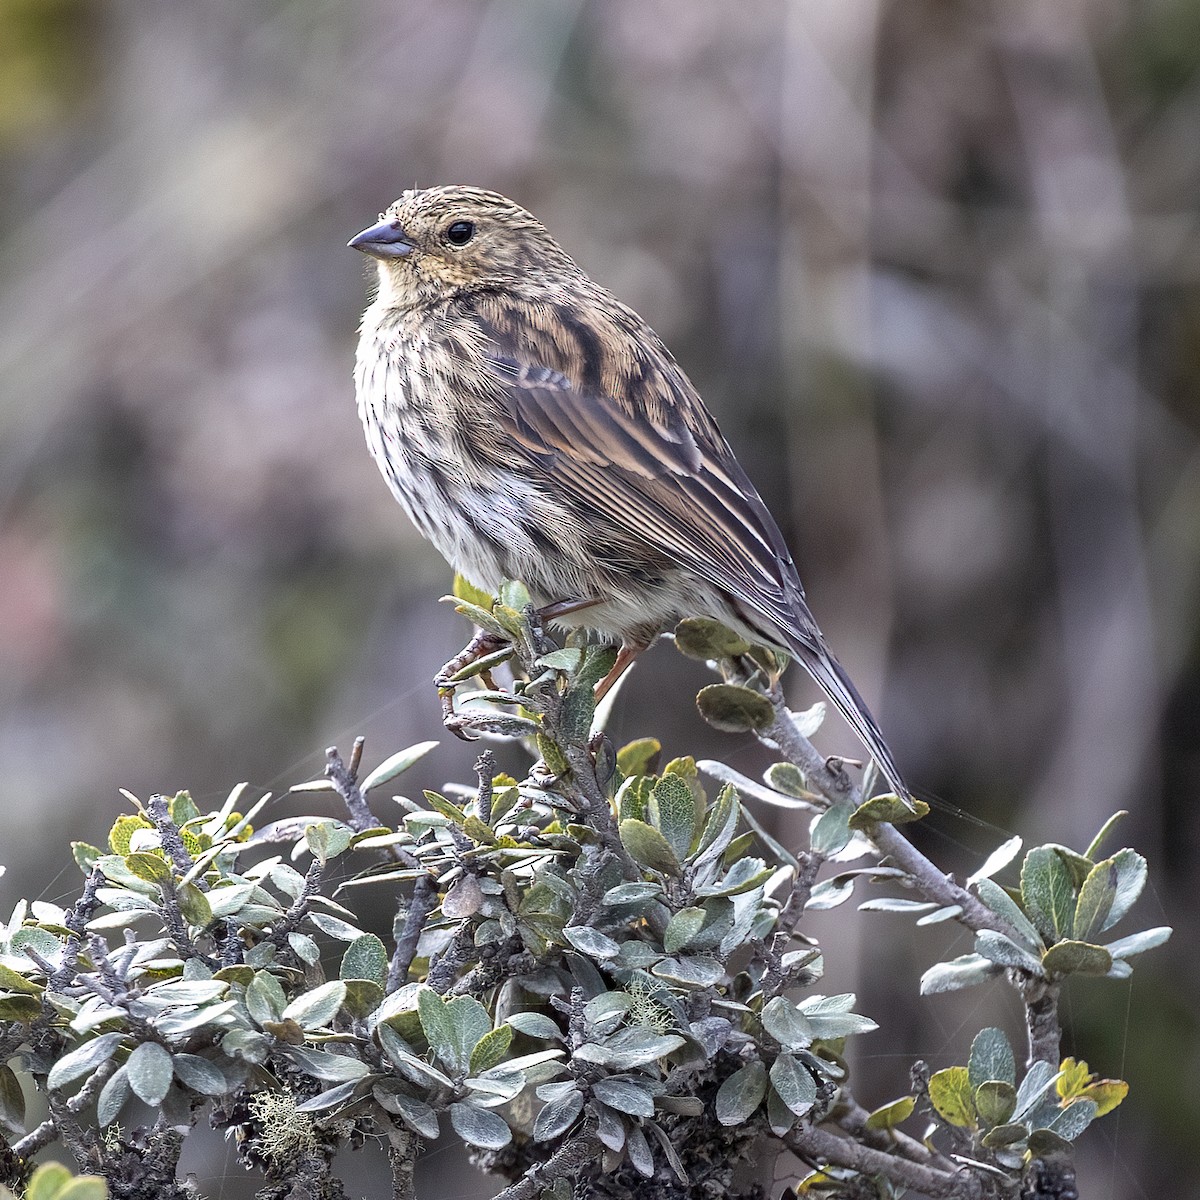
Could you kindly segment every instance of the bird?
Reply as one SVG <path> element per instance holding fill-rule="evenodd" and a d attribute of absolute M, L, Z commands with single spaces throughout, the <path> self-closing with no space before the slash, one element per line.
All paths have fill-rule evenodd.
<path fill-rule="evenodd" d="M 397 499 L 418 529 L 465 579 L 493 594 L 504 579 L 523 581 L 534 601 L 560 625 L 579 625 L 619 646 L 618 657 L 599 695 L 663 632 L 685 617 L 714 618 L 749 641 L 792 657 L 812 676 L 868 750 L 897 796 L 908 802 L 910 794 L 876 720 L 820 632 L 783 535 L 689 378 L 650 325 L 580 268 L 532 213 L 494 191 L 458 185 L 409 190 L 347 244 L 376 260 L 378 288 L 361 321 L 355 371 L 357 404 L 370 451 Z"/>

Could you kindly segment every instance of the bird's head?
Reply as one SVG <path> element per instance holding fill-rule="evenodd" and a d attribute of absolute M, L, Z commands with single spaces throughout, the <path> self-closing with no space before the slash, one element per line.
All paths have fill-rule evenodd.
<path fill-rule="evenodd" d="M 378 260 L 381 301 L 401 308 L 437 300 L 450 292 L 475 288 L 527 288 L 548 277 L 561 279 L 564 271 L 575 275 L 579 270 L 534 216 L 498 193 L 470 187 L 445 186 L 405 192 L 373 225 L 356 235 L 348 244 Z"/>

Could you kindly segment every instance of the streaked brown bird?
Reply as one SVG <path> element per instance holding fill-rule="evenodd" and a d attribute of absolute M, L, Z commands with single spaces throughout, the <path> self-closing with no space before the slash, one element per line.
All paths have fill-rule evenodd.
<path fill-rule="evenodd" d="M 392 490 L 419 529 L 464 577 L 491 592 L 505 579 L 519 579 L 562 623 L 583 625 L 621 644 L 618 659 L 603 691 L 658 634 L 685 616 L 715 618 L 751 641 L 789 654 L 807 669 L 862 740 L 899 796 L 909 795 L 877 723 L 820 634 L 781 532 L 690 381 L 647 322 L 582 272 L 534 216 L 501 195 L 476 188 L 449 186 L 409 191 L 348 244 L 378 260 L 378 292 L 362 321 L 356 368 L 357 400 L 369 447 Z"/>

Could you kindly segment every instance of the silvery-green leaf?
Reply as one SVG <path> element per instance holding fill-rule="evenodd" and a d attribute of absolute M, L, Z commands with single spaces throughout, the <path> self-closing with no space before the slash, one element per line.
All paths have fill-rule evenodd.
<path fill-rule="evenodd" d="M 674 1052 L 685 1044 L 684 1039 L 676 1034 L 657 1034 L 640 1026 L 619 1031 L 605 1042 L 606 1064 L 618 1071 L 649 1064 Z"/>
<path fill-rule="evenodd" d="M 654 1100 L 646 1089 L 626 1080 L 615 1078 L 602 1078 L 592 1084 L 592 1094 L 603 1103 L 620 1112 L 642 1117 L 652 1117 L 654 1112 Z"/>
<path fill-rule="evenodd" d="M 431 1085 L 452 1088 L 454 1084 L 446 1075 L 415 1055 L 411 1051 L 389 1025 L 380 1024 L 376 1028 L 376 1034 L 384 1051 L 388 1058 L 406 1078 L 417 1084 L 427 1088 Z"/>
<path fill-rule="evenodd" d="M 534 1124 L 533 1134 L 536 1141 L 550 1141 L 562 1135 L 575 1123 L 584 1107 L 584 1097 L 578 1089 L 574 1087 L 563 1095 L 547 1103 L 538 1114 Z"/>
<path fill-rule="evenodd" d="M 579 951 L 596 959 L 605 960 L 615 958 L 620 950 L 619 944 L 610 937 L 587 925 L 563 927 L 563 936 Z"/>
<path fill-rule="evenodd" d="M 980 954 L 963 954 L 947 962 L 936 962 L 920 978 L 920 993 L 924 996 L 935 996 L 942 991 L 957 991 L 961 988 L 970 988 L 995 976 L 1003 969 Z"/>
<path fill-rule="evenodd" d="M 956 904 L 941 907 L 917 920 L 916 925 L 921 927 L 933 925 L 954 919 L 960 915 L 963 910 L 961 905 Z"/>
<path fill-rule="evenodd" d="M 280 983 L 269 971 L 258 971 L 246 988 L 245 997 L 246 1007 L 252 1018 L 258 1025 L 263 1025 L 269 1021 L 279 1021 L 287 1004 L 286 996 Z"/>
<path fill-rule="evenodd" d="M 314 1030 L 322 1028 L 329 1024 L 345 1002 L 346 994 L 346 984 L 339 980 L 320 985 L 310 991 L 303 993 L 285 1007 L 281 1016 L 282 1020 L 293 1020 L 305 1030 Z"/>
<path fill-rule="evenodd" d="M 812 810 L 815 805 L 811 802 L 797 799 L 765 786 L 718 761 L 712 760 L 700 760 L 697 764 L 699 770 L 710 777 L 735 788 L 739 796 L 744 797 L 749 796 L 779 808 Z"/>
<path fill-rule="evenodd" d="M 373 934 L 364 934 L 349 945 L 343 956 L 339 972 L 340 980 L 363 980 L 373 982 L 382 987 L 386 984 L 389 961 L 386 950 L 381 940 Z"/>
<path fill-rule="evenodd" d="M 134 1048 L 125 1065 L 125 1070 L 131 1089 L 146 1104 L 156 1108 L 162 1101 L 172 1083 L 173 1071 L 170 1053 L 157 1042 L 143 1042 Z"/>
<path fill-rule="evenodd" d="M 317 964 L 320 960 L 320 951 L 315 941 L 306 935 L 295 933 L 290 933 L 287 940 L 290 947 L 301 961 L 310 966 Z"/>
<path fill-rule="evenodd" d="M 377 787 L 389 782 L 411 767 L 425 755 L 438 746 L 438 741 L 424 741 L 402 750 L 391 756 L 369 773 L 359 786 L 364 795 Z"/>
<path fill-rule="evenodd" d="M 92 1072 L 111 1058 L 126 1035 L 122 1032 L 113 1032 L 101 1035 L 86 1042 L 59 1058 L 50 1069 L 46 1085 L 48 1090 L 57 1090 Z"/>
<path fill-rule="evenodd" d="M 1172 927 L 1155 927 L 1114 941 L 1105 947 L 1114 960 L 1126 959 L 1154 948 L 1166 942 L 1172 934 Z"/>
<path fill-rule="evenodd" d="M 360 1080 L 355 1079 L 338 1084 L 295 1106 L 297 1112 L 320 1112 L 335 1108 L 353 1098 L 359 1090 Z"/>
<path fill-rule="evenodd" d="M 1008 893 L 991 879 L 981 879 L 976 885 L 976 892 L 985 905 L 1004 920 L 1011 928 L 1019 944 L 1039 956 L 1045 950 L 1045 943 L 1032 923 Z"/>
<path fill-rule="evenodd" d="M 201 1005 L 225 995 L 229 987 L 224 981 L 183 980 L 155 985 L 144 994 L 142 1002 L 164 1007 L 171 1005 Z"/>
<path fill-rule="evenodd" d="M 849 820 L 854 811 L 854 805 L 849 802 L 842 802 L 829 808 L 814 820 L 810 832 L 810 844 L 813 851 L 824 856 L 832 855 L 843 849 L 849 842 L 852 835 L 849 825 Z"/>
<path fill-rule="evenodd" d="M 198 1055 L 185 1053 L 178 1053 L 173 1056 L 173 1066 L 175 1074 L 185 1086 L 202 1095 L 215 1096 L 222 1095 L 230 1089 L 224 1075 L 214 1063 Z"/>
<path fill-rule="evenodd" d="M 700 954 L 694 955 L 664 958 L 651 967 L 651 972 L 655 977 L 683 987 L 696 988 L 707 988 L 718 982 L 725 974 L 724 964 L 716 958 Z"/>
<path fill-rule="evenodd" d="M 1096 1116 L 1097 1106 L 1093 1101 L 1086 1099 L 1077 1099 L 1062 1108 L 1045 1128 L 1067 1141 L 1073 1141 L 1080 1136 Z"/>
<path fill-rule="evenodd" d="M 508 1015 L 507 1022 L 512 1028 L 525 1035 L 543 1040 L 559 1040 L 562 1036 L 561 1031 L 555 1022 L 547 1015 L 535 1012 L 521 1012 Z"/>
<path fill-rule="evenodd" d="M 97 1122 L 101 1128 L 105 1128 L 117 1120 L 121 1111 L 132 1093 L 125 1068 L 123 1065 L 117 1069 L 107 1081 L 101 1091 L 97 1104 Z"/>
<path fill-rule="evenodd" d="M 287 1047 L 286 1054 L 308 1074 L 318 1079 L 335 1082 L 359 1079 L 368 1073 L 368 1067 L 357 1058 L 347 1055 L 296 1047 Z"/>
<path fill-rule="evenodd" d="M 976 935 L 975 948 L 978 953 L 999 966 L 1017 968 L 1039 977 L 1044 974 L 1040 960 L 1008 938 L 992 930 L 981 930 Z"/>
<path fill-rule="evenodd" d="M 850 899 L 854 889 L 855 879 L 853 875 L 843 874 L 824 881 L 813 888 L 806 908 L 810 910 L 826 910 L 836 908 Z"/>
<path fill-rule="evenodd" d="M 623 1149 L 625 1142 L 625 1124 L 621 1117 L 611 1109 L 603 1105 L 597 1105 L 590 1109 L 597 1121 L 597 1135 L 603 1145 L 612 1151 L 618 1152 Z"/>
<path fill-rule="evenodd" d="M 719 1123 L 726 1126 L 739 1125 L 748 1119 L 758 1107 L 766 1094 L 767 1084 L 767 1071 L 761 1062 L 753 1061 L 740 1068 L 726 1079 L 719 1088 L 715 1100 L 715 1111 Z"/>
<path fill-rule="evenodd" d="M 815 1102 L 817 1092 L 816 1083 L 809 1071 L 790 1054 L 780 1053 L 770 1069 L 770 1078 L 772 1086 L 788 1109 L 797 1116 L 802 1116 L 810 1110 Z"/>
<path fill-rule="evenodd" d="M 1002 1081 L 1016 1086 L 1015 1058 L 1011 1046 L 1003 1031 L 992 1026 L 980 1031 L 972 1042 L 968 1066 L 969 1081 L 973 1088 L 977 1088 L 983 1083 L 989 1081 Z"/>
<path fill-rule="evenodd" d="M 601 904 L 608 906 L 616 906 L 641 902 L 655 899 L 662 894 L 661 884 L 648 882 L 627 882 L 608 889 L 601 898 Z"/>
<path fill-rule="evenodd" d="M 862 902 L 858 906 L 858 911 L 894 912 L 916 914 L 932 911 L 938 907 L 935 903 L 931 902 L 892 897 L 881 897 Z"/>
<path fill-rule="evenodd" d="M 433 1140 L 439 1136 L 440 1131 L 437 1113 L 424 1101 L 410 1096 L 398 1090 L 387 1088 L 380 1084 L 376 1084 L 373 1090 L 374 1098 L 385 1110 L 399 1115 L 409 1127 L 426 1139 Z"/>
<path fill-rule="evenodd" d="M 437 1050 L 438 1055 L 457 1074 L 464 1074 L 470 1069 L 471 1055 L 481 1040 L 492 1031 L 491 1018 L 486 1009 L 480 1002 L 469 996 L 460 996 L 444 1003 L 444 1010 L 449 1022 L 449 1034 L 450 1042 L 447 1053 Z M 420 994 L 419 1001 L 423 1019 L 425 1002 L 422 998 L 427 995 L 436 995 L 430 988 Z"/>
<path fill-rule="evenodd" d="M 645 1178 L 650 1179 L 654 1174 L 654 1166 L 652 1154 L 648 1143 L 640 1128 L 632 1126 L 627 1130 L 626 1143 L 626 1151 L 629 1161 L 636 1171 Z"/>
<path fill-rule="evenodd" d="M 695 905 L 678 910 L 672 917 L 663 935 L 663 947 L 668 954 L 674 954 L 689 943 L 700 930 L 704 923 L 706 915 L 705 910 Z"/>
<path fill-rule="evenodd" d="M 363 935 L 363 931 L 348 922 L 324 913 L 310 912 L 308 918 L 319 930 L 336 940 L 352 942 Z"/>
<path fill-rule="evenodd" d="M 1040 1059 L 1032 1064 L 1018 1087 L 1017 1104 L 1012 1119 L 1019 1121 L 1029 1113 L 1055 1083 L 1062 1073 Z"/>
<path fill-rule="evenodd" d="M 627 818 L 619 822 L 619 836 L 627 851 L 640 864 L 663 874 L 678 875 L 680 863 L 662 833 L 646 822 L 633 818 Z"/>
<path fill-rule="evenodd" d="M 687 858 L 695 834 L 696 816 L 695 797 L 684 778 L 674 774 L 664 774 L 653 787 L 647 806 L 647 814 L 650 822 L 660 831 L 678 860 Z"/>
<path fill-rule="evenodd" d="M 968 888 L 977 884 L 980 880 L 989 879 L 1014 860 L 1022 846 L 1022 839 L 1018 836 L 1014 836 L 1003 843 L 987 857 L 982 865 L 966 879 L 966 884 Z"/>
<path fill-rule="evenodd" d="M 503 1149 L 512 1139 L 511 1129 L 496 1113 L 467 1102 L 458 1102 L 450 1105 L 449 1111 L 452 1126 L 457 1134 L 466 1143 L 486 1149 Z"/>
<path fill-rule="evenodd" d="M 763 1007 L 761 1015 L 762 1024 L 768 1033 L 785 1048 L 792 1049 L 804 1048 L 810 1044 L 814 1037 L 814 1030 L 808 1018 L 783 996 L 776 996 Z"/>
<path fill-rule="evenodd" d="M 1118 852 L 1110 861 L 1116 866 L 1116 895 L 1102 928 L 1107 929 L 1116 924 L 1129 910 L 1141 894 L 1147 878 L 1147 868 L 1145 859 L 1131 849 L 1125 849 Z"/>

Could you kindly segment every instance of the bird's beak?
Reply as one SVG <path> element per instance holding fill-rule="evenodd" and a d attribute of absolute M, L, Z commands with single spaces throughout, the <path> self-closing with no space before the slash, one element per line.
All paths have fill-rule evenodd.
<path fill-rule="evenodd" d="M 408 239 L 399 223 L 394 220 L 381 220 L 380 222 L 360 232 L 348 242 L 348 246 L 378 259 L 392 259 L 401 257 L 409 253 L 415 248 L 413 243 Z"/>

